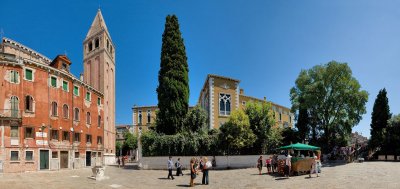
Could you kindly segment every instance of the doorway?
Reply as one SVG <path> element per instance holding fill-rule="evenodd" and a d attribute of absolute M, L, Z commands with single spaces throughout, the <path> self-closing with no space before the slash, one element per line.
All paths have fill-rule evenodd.
<path fill-rule="evenodd" d="M 68 151 L 60 151 L 60 168 L 68 168 L 68 158 L 69 160 L 68 155 Z"/>
<path fill-rule="evenodd" d="M 49 169 L 49 150 L 40 150 L 40 170 L 44 170 Z"/>
<path fill-rule="evenodd" d="M 91 151 L 86 151 L 86 166 L 91 166 Z"/>

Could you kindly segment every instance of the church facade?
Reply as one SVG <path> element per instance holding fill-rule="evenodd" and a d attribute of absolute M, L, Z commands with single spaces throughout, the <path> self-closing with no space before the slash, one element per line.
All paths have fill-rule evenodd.
<path fill-rule="evenodd" d="M 199 105 L 207 112 L 209 129 L 218 128 L 227 121 L 232 111 L 240 109 L 244 109 L 247 102 L 266 102 L 266 98 L 261 99 L 245 95 L 244 90 L 239 87 L 240 80 L 223 76 L 208 74 L 201 90 L 197 104 Z M 135 128 L 135 132 L 141 132 L 155 126 L 157 106 L 135 106 L 132 108 L 133 114 L 132 118 L 133 120 L 133 124 Z M 293 127 L 294 118 L 294 114 L 290 112 L 290 109 L 281 105 L 271 102 L 272 109 L 275 120 L 275 127 Z"/>
<path fill-rule="evenodd" d="M 3 38 L 0 45 L 0 144 L 0 172 L 18 172 L 46 170 L 74 169 L 106 164 L 109 162 L 115 163 L 115 139 L 114 118 L 115 90 L 114 85 L 115 75 L 115 50 L 99 9 L 84 43 L 84 76 L 77 78 L 70 71 L 71 62 L 66 55 L 58 55 L 52 60 L 32 49 L 11 39 Z M 88 47 L 93 40 L 92 51 L 88 51 Z"/>

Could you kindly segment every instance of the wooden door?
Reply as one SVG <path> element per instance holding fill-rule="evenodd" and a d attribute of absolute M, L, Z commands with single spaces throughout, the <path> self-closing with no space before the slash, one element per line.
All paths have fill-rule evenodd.
<path fill-rule="evenodd" d="M 86 166 L 91 166 L 91 151 L 87 151 L 86 154 Z"/>
<path fill-rule="evenodd" d="M 69 160 L 68 155 L 68 151 L 60 151 L 60 168 L 68 168 L 68 158 Z"/>

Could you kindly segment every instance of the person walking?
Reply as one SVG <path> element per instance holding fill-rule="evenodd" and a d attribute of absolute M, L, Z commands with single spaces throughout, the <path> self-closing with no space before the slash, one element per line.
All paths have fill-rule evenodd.
<path fill-rule="evenodd" d="M 182 164 L 180 162 L 180 158 L 178 158 L 178 159 L 175 163 L 175 167 L 177 168 L 176 172 L 176 176 L 178 176 L 182 175 L 183 177 L 182 168 Z"/>
<path fill-rule="evenodd" d="M 264 157 L 260 156 L 257 161 L 257 167 L 259 170 L 259 175 L 261 175 L 261 173 L 263 165 L 263 158 Z"/>
<path fill-rule="evenodd" d="M 274 154 L 271 161 L 272 169 L 272 173 L 274 174 L 277 170 L 278 163 L 277 156 Z"/>
<path fill-rule="evenodd" d="M 266 161 L 267 173 L 270 174 L 271 172 L 271 168 L 272 158 L 270 155 L 270 157 L 266 159 Z"/>
<path fill-rule="evenodd" d="M 117 157 L 118 168 L 120 168 L 121 160 L 120 161 L 120 156 Z"/>
<path fill-rule="evenodd" d="M 209 183 L 209 176 L 208 171 L 209 173 L 209 169 L 212 165 L 211 164 L 211 162 L 208 162 L 208 158 L 206 157 L 204 157 L 203 166 L 202 172 L 203 172 L 202 184 L 204 185 L 208 185 Z"/>
<path fill-rule="evenodd" d="M 169 156 L 169 160 L 167 162 L 168 173 L 169 171 L 167 179 L 168 178 L 169 180 L 171 176 L 172 180 L 174 180 L 174 178 L 172 174 L 173 164 L 172 158 L 173 157 Z"/>
<path fill-rule="evenodd" d="M 291 168 L 291 157 L 292 157 L 288 152 L 285 162 L 285 176 L 288 177 L 290 176 Z"/>

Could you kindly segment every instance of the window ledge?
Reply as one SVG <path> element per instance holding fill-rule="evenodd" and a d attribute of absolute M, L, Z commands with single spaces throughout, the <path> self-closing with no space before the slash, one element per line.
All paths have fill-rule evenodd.
<path fill-rule="evenodd" d="M 10 160 L 10 163 L 13 164 L 17 164 L 21 163 L 20 160 Z"/>
<path fill-rule="evenodd" d="M 25 110 L 25 113 L 31 114 L 35 114 L 35 112 L 30 110 Z"/>
<path fill-rule="evenodd" d="M 36 163 L 32 160 L 29 160 L 25 161 L 25 164 L 32 164 Z"/>

